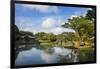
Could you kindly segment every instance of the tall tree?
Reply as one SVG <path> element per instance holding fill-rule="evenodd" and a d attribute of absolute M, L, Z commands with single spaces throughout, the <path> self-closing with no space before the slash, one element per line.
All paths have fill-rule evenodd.
<path fill-rule="evenodd" d="M 18 29 L 17 25 L 14 26 L 15 32 L 15 34 L 18 34 L 19 33 L 19 29 Z"/>
<path fill-rule="evenodd" d="M 96 11 L 93 7 L 92 9 L 88 10 L 86 16 L 87 18 L 93 21 L 95 20 L 95 15 Z"/>
<path fill-rule="evenodd" d="M 88 37 L 90 37 L 91 34 L 91 37 L 93 32 L 94 26 L 95 25 L 91 22 L 93 21 L 91 21 L 85 17 L 79 16 L 81 17 L 73 17 L 72 19 L 68 19 L 68 22 L 62 25 L 62 27 L 69 28 L 75 30 L 75 35 L 76 35 L 79 42 L 78 41 L 78 46 L 80 46 L 84 40 Z"/>

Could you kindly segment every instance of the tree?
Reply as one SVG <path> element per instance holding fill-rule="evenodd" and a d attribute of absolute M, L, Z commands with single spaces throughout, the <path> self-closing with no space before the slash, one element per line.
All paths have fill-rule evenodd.
<path fill-rule="evenodd" d="M 89 10 L 88 9 L 86 16 L 88 19 L 94 21 L 95 19 L 95 12 L 96 12 L 94 8 L 93 8 Z"/>
<path fill-rule="evenodd" d="M 15 42 L 19 41 L 20 37 L 19 33 L 19 29 L 18 29 L 17 25 L 14 25 L 15 37 Z"/>
<path fill-rule="evenodd" d="M 40 32 L 36 34 L 35 35 L 36 39 L 39 40 L 43 40 L 48 39 L 46 37 L 46 33 L 44 32 Z"/>
<path fill-rule="evenodd" d="M 55 35 L 51 33 L 50 33 L 48 34 L 47 35 L 47 39 L 51 41 L 52 42 L 56 41 L 56 35 Z"/>
<path fill-rule="evenodd" d="M 72 19 L 68 19 L 68 23 L 63 24 L 62 27 L 73 29 L 75 32 L 76 37 L 77 35 L 78 42 L 78 46 L 82 46 L 80 45 L 82 44 L 85 39 L 86 41 L 86 38 L 89 38 L 93 36 L 94 26 L 94 25 L 91 20 L 90 20 L 85 17 L 79 16 L 81 17 L 73 17 Z"/>
<path fill-rule="evenodd" d="M 32 32 L 26 31 L 20 31 L 20 35 L 25 36 L 26 35 L 30 36 L 34 36 Z"/>
<path fill-rule="evenodd" d="M 17 26 L 16 25 L 14 26 L 15 30 L 15 34 L 18 34 L 19 32 L 19 30 Z"/>

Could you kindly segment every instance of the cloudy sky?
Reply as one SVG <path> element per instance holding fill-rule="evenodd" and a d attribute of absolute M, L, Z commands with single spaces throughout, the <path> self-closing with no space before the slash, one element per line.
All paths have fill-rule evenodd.
<path fill-rule="evenodd" d="M 78 16 L 82 15 L 84 16 L 89 8 L 86 8 L 72 7 L 56 6 L 39 5 L 34 5 L 24 4 L 16 4 L 15 7 L 15 23 L 18 27 L 20 30 L 29 31 L 35 33 L 39 32 L 43 32 L 50 33 L 59 34 L 63 32 L 74 32 L 74 30 L 66 28 L 61 27 L 61 25 L 65 23 L 66 21 L 67 23 L 67 19 Z"/>

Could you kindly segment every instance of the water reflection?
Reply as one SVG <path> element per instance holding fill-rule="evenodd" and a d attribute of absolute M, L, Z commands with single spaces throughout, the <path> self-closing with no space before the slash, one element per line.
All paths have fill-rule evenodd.
<path fill-rule="evenodd" d="M 37 64 L 35 65 L 40 64 L 45 64 L 60 63 L 64 63 L 75 62 L 79 62 L 80 61 L 79 54 L 78 50 L 76 49 L 77 50 L 73 49 L 75 50 L 71 49 L 64 48 L 58 47 L 45 47 L 30 45 L 20 45 L 16 47 L 19 47 L 15 49 L 16 51 L 16 58 L 15 63 L 16 67 L 18 65 L 32 65 L 33 63 L 33 65 Z M 86 58 L 86 56 L 87 56 L 84 52 Z"/>

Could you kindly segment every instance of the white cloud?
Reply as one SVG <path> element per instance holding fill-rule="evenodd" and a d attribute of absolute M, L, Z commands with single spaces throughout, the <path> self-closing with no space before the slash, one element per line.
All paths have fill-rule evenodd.
<path fill-rule="evenodd" d="M 21 29 L 24 29 L 28 27 L 32 27 L 33 23 L 32 25 L 32 20 L 26 17 L 19 17 L 15 19 L 15 24 L 19 26 L 18 27 Z"/>
<path fill-rule="evenodd" d="M 92 8 L 87 8 L 88 10 L 92 10 Z"/>
<path fill-rule="evenodd" d="M 35 5 L 25 4 L 20 4 L 22 5 L 18 4 L 17 4 L 15 5 L 20 5 L 20 6 L 24 7 L 24 9 L 28 10 L 26 9 L 31 10 L 36 10 L 40 12 L 47 13 L 52 12 L 56 12 L 54 13 L 58 12 L 58 10 L 57 6 L 53 6 L 43 5 Z"/>
<path fill-rule="evenodd" d="M 44 20 L 41 25 L 42 27 L 43 28 L 47 28 L 45 29 L 53 27 L 56 23 L 57 21 L 55 19 L 51 18 L 48 18 Z"/>
<path fill-rule="evenodd" d="M 74 17 L 78 17 L 78 15 L 72 15 L 68 18 L 72 19 Z"/>
<path fill-rule="evenodd" d="M 45 52 L 42 52 L 41 55 L 42 60 L 43 60 L 48 63 L 52 63 L 54 61 L 54 57 L 56 61 L 56 58 L 52 55 Z"/>
<path fill-rule="evenodd" d="M 61 34 L 64 30 L 64 29 L 59 27 L 57 28 L 53 28 L 52 31 L 54 34 Z"/>
<path fill-rule="evenodd" d="M 31 18 L 25 17 L 17 17 L 15 20 L 15 25 L 17 25 L 20 30 L 34 32 L 32 33 L 37 33 L 37 30 L 34 29 L 34 25 L 33 20 L 29 19 Z"/>
<path fill-rule="evenodd" d="M 58 27 L 54 28 L 50 31 L 53 33 L 57 35 L 58 34 L 60 34 L 64 32 L 76 32 L 74 30 L 66 28 Z"/>
<path fill-rule="evenodd" d="M 63 32 L 73 32 L 75 31 L 71 29 L 63 28 L 61 26 L 61 22 L 60 24 L 61 20 L 58 19 L 53 17 L 49 17 L 45 19 L 45 20 L 41 22 L 42 23 L 38 25 L 39 27 L 38 28 L 36 27 L 37 25 L 34 25 L 34 24 L 33 20 L 27 17 L 18 17 L 20 18 L 16 18 L 15 23 L 18 27 L 20 30 L 33 32 L 35 34 L 39 32 L 43 32 L 57 34 L 55 35 L 60 34 Z"/>

